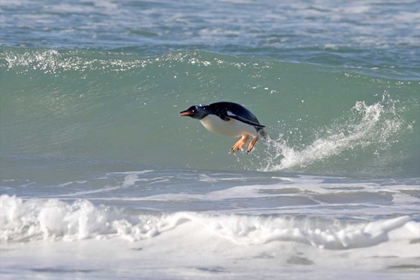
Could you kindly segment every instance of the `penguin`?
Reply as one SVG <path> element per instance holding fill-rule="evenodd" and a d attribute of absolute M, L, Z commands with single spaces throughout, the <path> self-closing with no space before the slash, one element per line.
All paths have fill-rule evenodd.
<path fill-rule="evenodd" d="M 246 108 L 239 104 L 231 102 L 218 102 L 207 105 L 194 105 L 185 110 L 180 112 L 180 116 L 187 116 L 199 120 L 205 128 L 211 132 L 224 136 L 235 137 L 242 137 L 233 146 L 230 151 L 235 152 L 243 149 L 243 148 L 251 136 L 252 138 L 247 150 L 247 153 L 251 152 L 259 138 L 267 139 L 267 135 L 264 129 L 265 126 L 260 124 L 256 116 Z"/>

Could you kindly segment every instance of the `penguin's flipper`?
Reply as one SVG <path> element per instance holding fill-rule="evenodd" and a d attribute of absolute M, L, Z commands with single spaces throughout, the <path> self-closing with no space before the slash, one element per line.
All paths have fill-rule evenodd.
<path fill-rule="evenodd" d="M 260 124 L 244 118 L 236 115 L 232 114 L 229 113 L 228 115 L 229 117 L 237 120 L 250 125 L 257 127 L 264 128 L 265 126 Z"/>
<path fill-rule="evenodd" d="M 222 114 L 218 115 L 221 119 L 225 121 L 229 121 L 230 119 L 228 116 L 224 115 L 220 115 Z"/>

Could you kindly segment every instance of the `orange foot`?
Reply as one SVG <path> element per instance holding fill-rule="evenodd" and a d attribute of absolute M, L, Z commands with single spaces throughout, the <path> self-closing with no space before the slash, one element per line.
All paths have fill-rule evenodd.
<path fill-rule="evenodd" d="M 254 137 L 256 138 L 253 138 L 248 147 L 247 153 L 251 152 L 253 149 L 255 145 L 259 138 L 258 137 Z"/>
<path fill-rule="evenodd" d="M 237 150 L 242 149 L 248 140 L 249 139 L 249 135 L 245 135 L 243 136 L 242 136 L 240 140 L 235 143 L 231 149 L 231 153 L 234 152 L 239 151 Z"/>

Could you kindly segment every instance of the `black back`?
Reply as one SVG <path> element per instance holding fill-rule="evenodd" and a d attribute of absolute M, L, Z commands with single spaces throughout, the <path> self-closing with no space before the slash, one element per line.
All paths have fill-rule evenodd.
<path fill-rule="evenodd" d="M 205 106 L 206 111 L 210 112 L 213 114 L 218 116 L 223 119 L 229 118 L 233 117 L 232 116 L 228 114 L 228 110 L 239 118 L 235 118 L 242 121 L 246 120 L 247 121 L 251 124 L 255 124 L 259 127 L 264 127 L 264 126 L 260 124 L 256 116 L 246 108 L 239 104 L 231 102 L 216 102 Z"/>

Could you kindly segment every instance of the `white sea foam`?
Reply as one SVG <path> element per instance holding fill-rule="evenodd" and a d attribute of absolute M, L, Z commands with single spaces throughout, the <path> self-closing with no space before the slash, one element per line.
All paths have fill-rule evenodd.
<path fill-rule="evenodd" d="M 11 279 L 17 275 L 29 278 L 36 276 L 73 278 L 80 275 L 92 278 L 113 279 L 122 275 L 128 279 L 148 278 L 171 279 L 225 279 L 227 274 L 236 279 L 255 279 L 264 275 L 264 279 L 288 278 L 291 271 L 296 279 L 306 279 L 309 270 L 313 277 L 323 279 L 328 275 L 334 278 L 341 277 L 345 273 L 349 279 L 356 277 L 372 278 L 369 271 L 386 271 L 380 279 L 395 279 L 404 271 L 407 279 L 416 279 L 416 261 L 419 257 L 420 223 L 411 216 L 390 214 L 387 218 L 368 221 L 366 212 L 361 215 L 362 219 L 344 219 L 328 218 L 323 209 L 317 218 L 305 215 L 296 208 L 284 215 L 253 215 L 235 214 L 218 211 L 214 213 L 176 212 L 164 214 L 156 211 L 138 212 L 114 207 L 98 206 L 87 200 L 77 200 L 70 203 L 55 199 L 23 199 L 3 194 L 0 198 L 0 241 L 2 278 Z M 210 192 L 209 198 L 224 199 L 240 193 L 241 186 L 221 191 Z M 243 187 L 246 196 L 258 195 L 258 190 L 264 186 Z M 300 182 L 311 182 L 322 191 L 322 186 L 309 178 Z M 328 185 L 334 188 L 340 193 L 340 185 Z M 131 174 L 121 174 L 124 178 Z"/>
<path fill-rule="evenodd" d="M 369 105 L 362 101 L 358 101 L 350 111 L 351 113 L 345 120 L 333 121 L 329 127 L 322 128 L 318 131 L 314 141 L 301 150 L 291 147 L 283 140 L 281 134 L 278 140 L 271 140 L 267 142 L 270 147 L 274 149 L 273 153 L 269 155 L 267 164 L 263 171 L 275 171 L 287 169 L 295 167 L 305 167 L 312 164 L 353 149 L 363 149 L 377 143 L 381 143 L 381 149 L 387 149 L 392 141 L 400 132 L 408 127 L 404 123 L 399 115 L 402 112 L 396 112 L 395 105 L 398 101 L 392 100 L 388 93 L 384 92 L 382 100 L 374 104 Z"/>
<path fill-rule="evenodd" d="M 56 199 L 44 200 L 37 199 L 23 200 L 19 198 L 2 195 L 0 199 L 0 239 L 4 242 L 15 242 L 41 240 L 75 240 L 95 238 L 100 239 L 118 237 L 132 241 L 136 241 L 152 237 L 177 228 L 180 224 L 193 222 L 201 225 L 208 230 L 206 234 L 216 234 L 236 244 L 252 245 L 269 243 L 275 241 L 289 241 L 312 245 L 321 248 L 334 249 L 367 247 L 394 240 L 404 240 L 408 242 L 419 239 L 420 223 L 414 221 L 408 216 L 403 216 L 396 218 L 371 222 L 341 223 L 334 220 L 323 220 L 312 218 L 303 219 L 277 216 L 257 216 L 202 214 L 190 212 L 180 212 L 164 215 L 139 214 L 139 215 L 127 214 L 118 209 L 102 206 L 95 206 L 87 200 L 80 200 L 70 204 Z"/>

